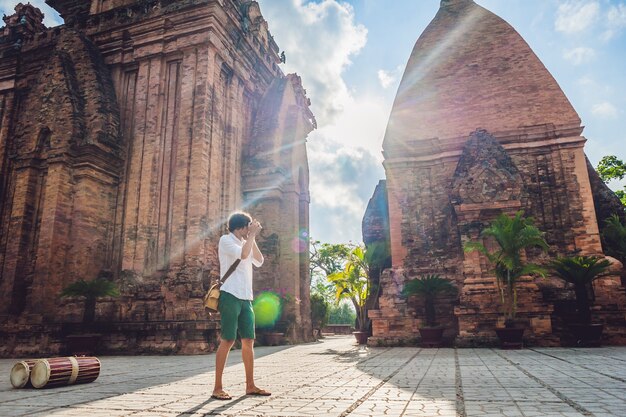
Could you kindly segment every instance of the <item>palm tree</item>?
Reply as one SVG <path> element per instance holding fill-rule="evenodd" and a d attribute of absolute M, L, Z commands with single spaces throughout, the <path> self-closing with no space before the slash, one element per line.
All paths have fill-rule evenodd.
<path fill-rule="evenodd" d="M 86 281 L 82 279 L 71 284 L 64 288 L 61 294 L 62 297 L 85 297 L 84 311 L 83 316 L 83 323 L 93 323 L 95 316 L 96 299 L 100 297 L 110 296 L 115 297 L 119 296 L 119 291 L 113 282 L 103 278 L 97 278 L 91 281 Z"/>
<path fill-rule="evenodd" d="M 431 327 L 436 327 L 437 325 L 435 305 L 434 303 L 437 296 L 441 294 L 456 292 L 456 287 L 449 281 L 437 275 L 432 274 L 413 279 L 406 283 L 402 291 L 404 296 L 416 295 L 424 298 L 425 310 L 426 326 Z"/>
<path fill-rule="evenodd" d="M 610 261 L 596 256 L 574 256 L 572 257 L 562 257 L 555 260 L 550 263 L 550 268 L 557 276 L 565 281 L 574 285 L 579 321 L 584 324 L 589 324 L 591 321 L 590 301 L 589 301 L 592 289 L 591 285 L 593 281 L 601 277 L 611 265 Z"/>
<path fill-rule="evenodd" d="M 621 222 L 620 218 L 615 214 L 614 214 L 605 220 L 605 226 L 602 231 L 602 234 L 606 241 L 607 245 L 606 255 L 615 257 L 623 263 L 626 263 L 626 227 Z"/>
<path fill-rule="evenodd" d="M 373 308 L 377 305 L 380 288 L 380 278 L 382 271 L 391 266 L 391 258 L 389 242 L 386 240 L 373 242 L 366 245 L 366 250 L 364 256 L 364 260 L 368 268 L 368 273 L 369 285 L 371 286 L 370 295 L 367 308 Z"/>
<path fill-rule="evenodd" d="M 367 317 L 367 310 L 366 305 L 370 292 L 370 287 L 368 277 L 368 269 L 369 271 L 368 258 L 361 246 L 357 246 L 350 251 L 346 264 L 342 271 L 338 271 L 328 275 L 328 280 L 334 285 L 336 299 L 337 303 L 343 299 L 349 299 L 353 304 L 356 310 L 357 324 L 360 331 L 367 331 L 369 324 Z"/>
<path fill-rule="evenodd" d="M 524 218 L 523 211 L 517 211 L 513 218 L 501 213 L 489 226 L 481 232 L 481 238 L 494 238 L 499 248 L 491 252 L 480 242 L 468 242 L 463 249 L 467 252 L 478 251 L 486 256 L 493 265 L 501 301 L 504 307 L 505 319 L 507 324 L 512 323 L 516 316 L 517 300 L 516 282 L 523 276 L 530 275 L 545 276 L 545 270 L 535 263 L 527 263 L 522 259 L 526 248 L 537 247 L 545 251 L 549 248 L 541 231 L 533 225 L 533 218 Z"/>

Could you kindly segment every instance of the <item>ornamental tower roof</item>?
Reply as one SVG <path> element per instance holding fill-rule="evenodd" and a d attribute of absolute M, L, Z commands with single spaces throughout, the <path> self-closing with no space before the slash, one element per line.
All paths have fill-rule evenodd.
<path fill-rule="evenodd" d="M 420 142 L 468 137 L 471 132 L 479 128 L 485 129 L 497 136 L 499 132 L 513 132 L 544 125 L 554 131 L 575 129 L 580 133 L 580 118 L 553 77 L 520 35 L 504 20 L 470 0 L 442 0 L 439 11 L 417 41 L 411 54 L 398 90 L 388 124 L 383 145 L 386 154 L 402 154 L 401 149 L 409 150 L 413 144 L 420 149 Z"/>

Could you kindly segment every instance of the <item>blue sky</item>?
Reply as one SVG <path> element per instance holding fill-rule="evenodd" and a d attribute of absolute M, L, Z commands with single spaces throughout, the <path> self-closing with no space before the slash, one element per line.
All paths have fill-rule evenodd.
<path fill-rule="evenodd" d="M 309 136 L 311 175 L 311 235 L 318 240 L 335 242 L 359 241 L 362 215 L 378 180 L 384 177 L 380 149 L 389 114 L 403 70 L 416 40 L 437 12 L 440 0 L 351 0 L 347 1 L 259 0 L 262 11 L 279 46 L 286 51 L 287 61 L 284 71 L 300 73 L 309 94 L 320 128 Z M 580 116 L 585 127 L 586 151 L 594 166 L 604 155 L 612 154 L 626 160 L 626 0 L 475 0 L 481 5 L 508 21 L 524 38 L 558 82 Z M 613 183 L 612 188 L 618 188 L 623 184 Z"/>
<path fill-rule="evenodd" d="M 276 41 L 288 59 L 282 70 L 301 74 L 320 127 L 308 137 L 311 178 L 311 234 L 313 238 L 330 242 L 361 241 L 361 218 L 377 182 L 383 178 L 381 146 L 387 120 L 404 67 L 416 40 L 437 12 L 440 0 L 258 0 L 263 14 Z M 524 38 L 555 78 L 582 119 L 587 153 L 594 166 L 604 154 L 612 154 L 626 160 L 626 0 L 475 0 L 481 5 L 508 21 Z M 60 23 L 60 19 L 40 0 L 30 1 L 46 14 L 45 22 L 49 27 Z M 0 11 L 10 15 L 17 0 L 0 0 Z M 609 184 L 616 190 L 623 182 Z"/>

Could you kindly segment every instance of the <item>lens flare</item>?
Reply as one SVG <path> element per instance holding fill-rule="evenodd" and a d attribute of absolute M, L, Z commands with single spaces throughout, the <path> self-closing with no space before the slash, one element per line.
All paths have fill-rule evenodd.
<path fill-rule="evenodd" d="M 307 248 L 307 240 L 303 239 L 297 237 L 293 239 L 291 243 L 292 249 L 295 253 L 302 253 L 306 252 Z"/>
<path fill-rule="evenodd" d="M 267 291 L 259 294 L 253 302 L 253 308 L 255 315 L 256 326 L 260 328 L 272 327 L 280 317 L 282 308 L 280 298 L 277 294 Z"/>
<path fill-rule="evenodd" d="M 308 232 L 306 229 L 302 229 L 298 232 L 298 236 L 292 239 L 291 244 L 292 250 L 296 253 L 303 253 L 307 252 L 309 239 Z"/>

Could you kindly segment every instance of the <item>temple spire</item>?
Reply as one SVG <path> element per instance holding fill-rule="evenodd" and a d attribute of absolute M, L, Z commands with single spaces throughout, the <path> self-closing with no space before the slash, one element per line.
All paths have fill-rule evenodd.
<path fill-rule="evenodd" d="M 581 129 L 579 117 L 552 76 L 520 35 L 507 22 L 471 0 L 442 0 L 442 6 L 417 41 L 407 64 L 391 113 L 383 144 L 387 157 L 405 155 L 407 151 L 418 153 L 437 151 L 432 142 L 433 138 L 440 140 L 465 137 L 478 127 L 486 129 L 496 137 L 502 133 L 537 126 L 552 126 L 563 135 L 576 134 Z M 516 109 L 503 118 L 501 109 Z"/>
<path fill-rule="evenodd" d="M 472 0 L 441 0 L 440 7 L 442 8 L 447 7 L 451 7 L 465 5 L 470 4 L 475 2 Z"/>

